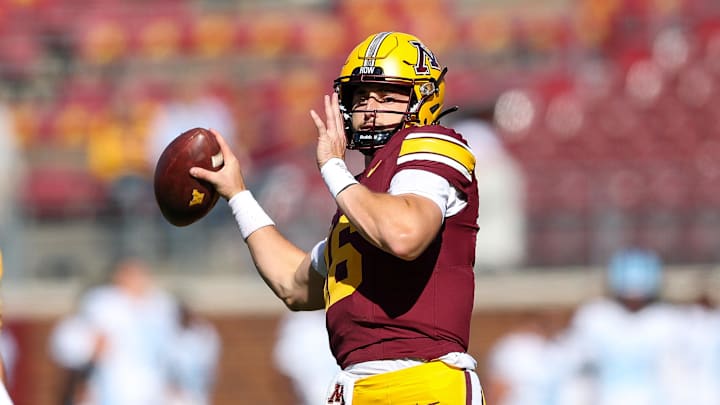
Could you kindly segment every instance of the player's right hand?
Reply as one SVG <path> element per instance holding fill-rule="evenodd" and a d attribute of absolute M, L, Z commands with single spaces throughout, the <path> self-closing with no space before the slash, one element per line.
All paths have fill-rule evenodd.
<path fill-rule="evenodd" d="M 215 136 L 220 147 L 223 156 L 224 164 L 222 168 L 216 172 L 198 167 L 194 167 L 190 169 L 190 175 L 194 177 L 211 183 L 222 197 L 228 200 L 238 193 L 247 189 L 246 187 L 238 159 L 232 151 L 222 136 L 214 129 L 210 129 L 211 133 Z"/>

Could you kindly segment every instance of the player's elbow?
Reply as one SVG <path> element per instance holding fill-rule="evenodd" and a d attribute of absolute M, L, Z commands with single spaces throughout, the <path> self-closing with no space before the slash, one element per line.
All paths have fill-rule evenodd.
<path fill-rule="evenodd" d="M 282 297 L 282 300 L 285 305 L 289 310 L 294 311 L 299 311 L 303 310 L 303 306 L 305 301 L 296 296 L 288 296 Z"/>
<path fill-rule="evenodd" d="M 288 310 L 293 311 L 293 312 L 302 311 L 303 309 L 302 303 L 298 301 L 288 300 L 284 300 L 284 303 Z"/>
<path fill-rule="evenodd" d="M 424 251 L 427 247 L 427 243 L 420 237 L 412 232 L 406 232 L 402 233 L 396 233 L 393 238 L 389 239 L 385 249 L 391 254 L 403 260 L 410 261 L 417 259 Z"/>
<path fill-rule="evenodd" d="M 418 250 L 401 249 L 397 249 L 395 250 L 390 252 L 390 253 L 399 258 L 406 261 L 411 261 L 417 259 L 422 253 L 422 251 Z"/>
<path fill-rule="evenodd" d="M 284 304 L 289 310 L 294 311 L 298 311 L 302 310 L 303 305 L 306 300 L 302 299 L 302 298 L 299 294 L 295 294 L 290 291 L 286 290 L 283 294 L 279 295 L 279 297 Z"/>
<path fill-rule="evenodd" d="M 316 310 L 324 308 L 323 307 L 304 299 L 283 299 L 284 304 L 289 310 L 294 312 L 303 311 L 309 311 Z"/>
<path fill-rule="evenodd" d="M 324 308 L 324 297 L 321 290 L 318 295 L 315 290 L 297 289 L 292 291 L 288 291 L 280 297 L 286 307 L 292 311 L 303 311 L 316 310 Z"/>

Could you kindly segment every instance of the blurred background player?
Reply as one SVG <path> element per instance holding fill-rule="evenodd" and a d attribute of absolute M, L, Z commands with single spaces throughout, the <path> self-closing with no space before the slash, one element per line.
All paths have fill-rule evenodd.
<path fill-rule="evenodd" d="M 304 311 L 286 313 L 281 320 L 273 353 L 273 359 L 276 368 L 291 381 L 298 401 L 296 405 L 310 405 L 319 404 L 326 400 L 326 394 L 328 383 L 337 373 L 340 369 L 333 356 L 329 346 L 324 311 Z"/>
<path fill-rule="evenodd" d="M 89 322 L 79 314 L 73 314 L 62 318 L 54 324 L 49 339 L 49 349 L 51 357 L 60 370 L 62 380 L 57 403 L 61 405 L 81 405 L 94 402 L 97 397 L 91 386 L 91 378 L 95 368 L 105 348 L 106 341 Z"/>
<path fill-rule="evenodd" d="M 543 309 L 512 328 L 492 345 L 487 360 L 487 377 L 485 384 L 489 403 L 500 405 L 587 405 L 587 391 L 583 380 L 573 375 L 577 360 L 574 355 L 563 342 L 563 337 L 565 322 L 565 312 L 559 309 Z"/>
<path fill-rule="evenodd" d="M 271 289 L 293 310 L 326 309 L 331 351 L 342 368 L 328 390 L 327 404 L 404 403 L 484 403 L 474 360 L 467 352 L 474 286 L 473 268 L 477 227 L 477 186 L 474 174 L 475 158 L 463 137 L 450 129 L 437 125 L 443 111 L 445 68 L 440 65 L 432 52 L 415 36 L 397 32 L 383 32 L 371 35 L 351 51 L 335 83 L 335 93 L 324 98 L 324 118 L 310 111 L 318 131 L 316 163 L 338 207 L 329 236 L 309 252 L 304 252 L 280 234 L 272 221 L 246 188 L 239 163 L 223 139 L 218 135 L 226 165 L 217 173 L 193 167 L 191 174 L 214 184 L 222 196 L 228 200 L 260 274 Z M 357 177 L 350 173 L 344 161 L 346 148 L 360 150 L 365 156 L 365 170 Z"/>
<path fill-rule="evenodd" d="M 187 301 L 180 299 L 179 304 L 179 325 L 175 338 L 167 343 L 170 349 L 169 362 L 172 390 L 170 404 L 175 405 L 207 405 L 212 404 L 212 397 L 221 349 L 221 342 L 217 331 L 213 324 L 193 310 Z"/>
<path fill-rule="evenodd" d="M 681 314 L 681 320 L 677 328 L 682 336 L 679 344 L 681 356 L 674 375 L 672 388 L 677 392 L 673 399 L 679 403 L 684 403 L 702 405 L 708 405 L 720 403 L 720 370 L 720 308 L 718 304 L 718 291 L 720 291 L 720 280 L 703 274 L 699 279 L 698 293 L 694 300 L 680 307 Z"/>
<path fill-rule="evenodd" d="M 124 257 L 115 263 L 109 283 L 90 288 L 81 298 L 77 313 L 61 320 L 56 326 L 51 337 L 50 346 L 53 359 L 61 366 L 69 370 L 75 376 L 67 380 L 71 386 L 67 388 L 65 397 L 73 404 L 91 403 L 106 404 L 161 404 L 167 402 L 170 394 L 170 348 L 177 332 L 178 315 L 176 302 L 171 295 L 156 285 L 147 264 L 139 258 Z"/>
<path fill-rule="evenodd" d="M 587 303 L 579 307 L 573 317 L 568 332 L 568 350 L 575 350 L 579 361 L 577 369 L 591 380 L 590 405 L 649 405 L 668 401 L 675 394 L 673 372 L 678 365 L 681 326 L 678 309 L 662 301 L 660 296 L 663 279 L 663 269 L 661 261 L 657 254 L 651 251 L 639 249 L 625 249 L 614 254 L 607 270 L 608 296 Z"/>
<path fill-rule="evenodd" d="M 478 187 L 478 198 L 480 202 L 478 210 L 478 230 L 475 261 L 475 269 L 479 272 L 509 271 L 524 265 L 527 253 L 526 228 L 526 196 L 524 175 L 519 165 L 507 151 L 494 124 L 493 111 L 493 104 L 460 119 L 451 126 L 465 137 L 475 156 L 476 161 L 475 170 Z"/>

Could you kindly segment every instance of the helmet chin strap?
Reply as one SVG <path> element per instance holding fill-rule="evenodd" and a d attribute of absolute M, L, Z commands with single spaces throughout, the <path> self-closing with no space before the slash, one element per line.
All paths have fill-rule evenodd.
<path fill-rule="evenodd" d="M 445 110 L 440 113 L 435 121 L 435 122 L 439 122 L 440 119 L 445 116 L 458 110 L 459 110 L 459 106 L 456 105 L 456 106 L 449 107 L 449 108 Z"/>

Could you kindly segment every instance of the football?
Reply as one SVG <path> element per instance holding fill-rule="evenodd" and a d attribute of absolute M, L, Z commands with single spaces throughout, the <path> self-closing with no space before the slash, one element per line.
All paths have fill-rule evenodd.
<path fill-rule="evenodd" d="M 210 183 L 192 177 L 189 173 L 190 167 L 199 167 L 216 171 L 222 168 L 224 162 L 220 147 L 214 136 L 209 130 L 202 128 L 194 128 L 184 132 L 174 139 L 164 150 L 158 160 L 154 175 L 154 190 L 157 203 L 164 218 L 173 225 L 181 227 L 189 225 L 204 217 L 214 206 L 220 196 Z"/>

